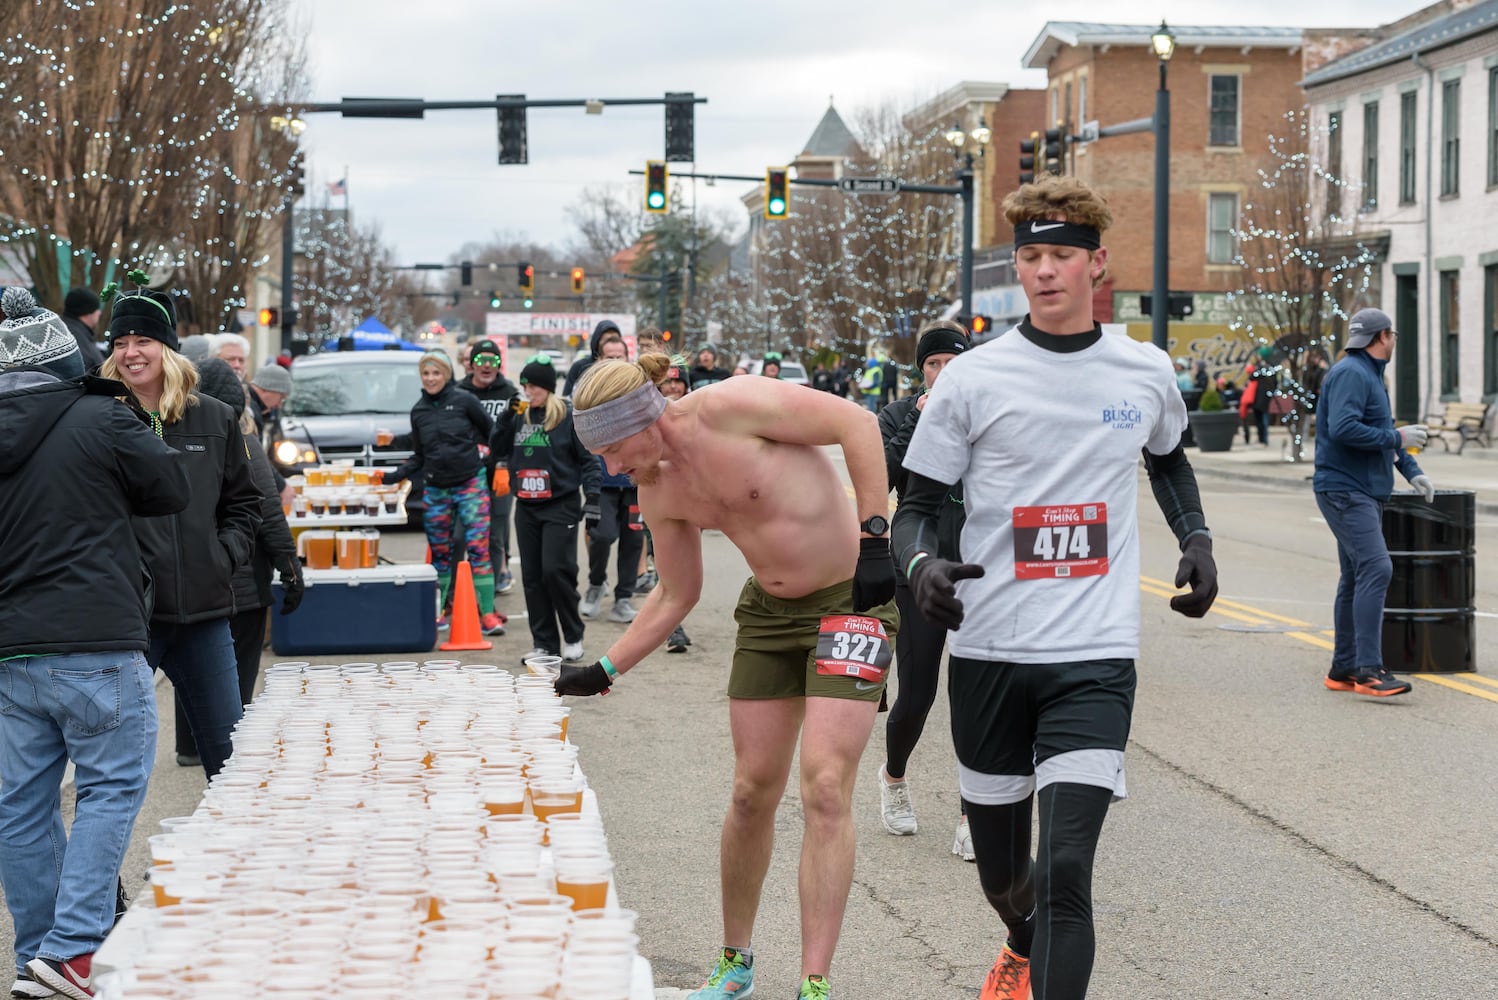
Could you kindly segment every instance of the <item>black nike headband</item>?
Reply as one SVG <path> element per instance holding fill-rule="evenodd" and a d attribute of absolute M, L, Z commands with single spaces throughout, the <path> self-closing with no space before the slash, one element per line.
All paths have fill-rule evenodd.
<path fill-rule="evenodd" d="M 1015 228 L 1015 248 L 1031 244 L 1047 244 L 1079 247 L 1090 251 L 1100 248 L 1100 232 L 1094 227 L 1064 221 L 1047 219 L 1036 219 L 1020 223 Z"/>

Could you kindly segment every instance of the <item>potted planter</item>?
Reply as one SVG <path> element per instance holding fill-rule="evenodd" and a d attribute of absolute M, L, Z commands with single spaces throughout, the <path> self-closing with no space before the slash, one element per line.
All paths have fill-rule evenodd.
<path fill-rule="evenodd" d="M 1224 408 L 1220 394 L 1214 386 L 1209 386 L 1203 393 L 1197 409 L 1188 413 L 1188 420 L 1197 445 L 1200 450 L 1208 452 L 1226 451 L 1230 450 L 1237 433 L 1240 421 L 1237 413 Z"/>

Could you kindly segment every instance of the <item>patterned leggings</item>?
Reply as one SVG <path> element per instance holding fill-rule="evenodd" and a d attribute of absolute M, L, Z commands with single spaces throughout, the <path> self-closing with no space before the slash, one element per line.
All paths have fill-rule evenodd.
<path fill-rule="evenodd" d="M 490 498 L 481 475 L 458 487 L 444 488 L 426 485 L 424 489 L 424 527 L 431 550 L 433 566 L 440 580 L 446 580 L 452 572 L 454 560 L 453 543 L 455 513 L 464 526 L 464 544 L 472 572 L 476 576 L 492 575 L 489 541 Z"/>

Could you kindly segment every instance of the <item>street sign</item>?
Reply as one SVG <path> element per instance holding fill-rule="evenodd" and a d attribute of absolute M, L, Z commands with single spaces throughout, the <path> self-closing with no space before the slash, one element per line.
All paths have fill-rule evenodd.
<path fill-rule="evenodd" d="M 839 188 L 845 193 L 856 195 L 865 194 L 895 194 L 901 190 L 901 181 L 895 178 L 869 177 L 843 177 L 838 180 Z"/>
<path fill-rule="evenodd" d="M 1082 143 L 1089 143 L 1097 141 L 1100 137 L 1100 124 L 1096 119 L 1082 124 L 1078 139 Z"/>

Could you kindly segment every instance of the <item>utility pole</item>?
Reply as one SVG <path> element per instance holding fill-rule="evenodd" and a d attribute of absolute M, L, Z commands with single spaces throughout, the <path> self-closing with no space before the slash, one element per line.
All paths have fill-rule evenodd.
<path fill-rule="evenodd" d="M 295 231 L 294 226 L 294 196 L 289 193 L 284 214 L 282 246 L 281 289 L 280 319 L 281 323 L 281 351 L 289 354 L 293 353 L 292 346 L 296 317 L 293 310 L 294 256 Z"/>

